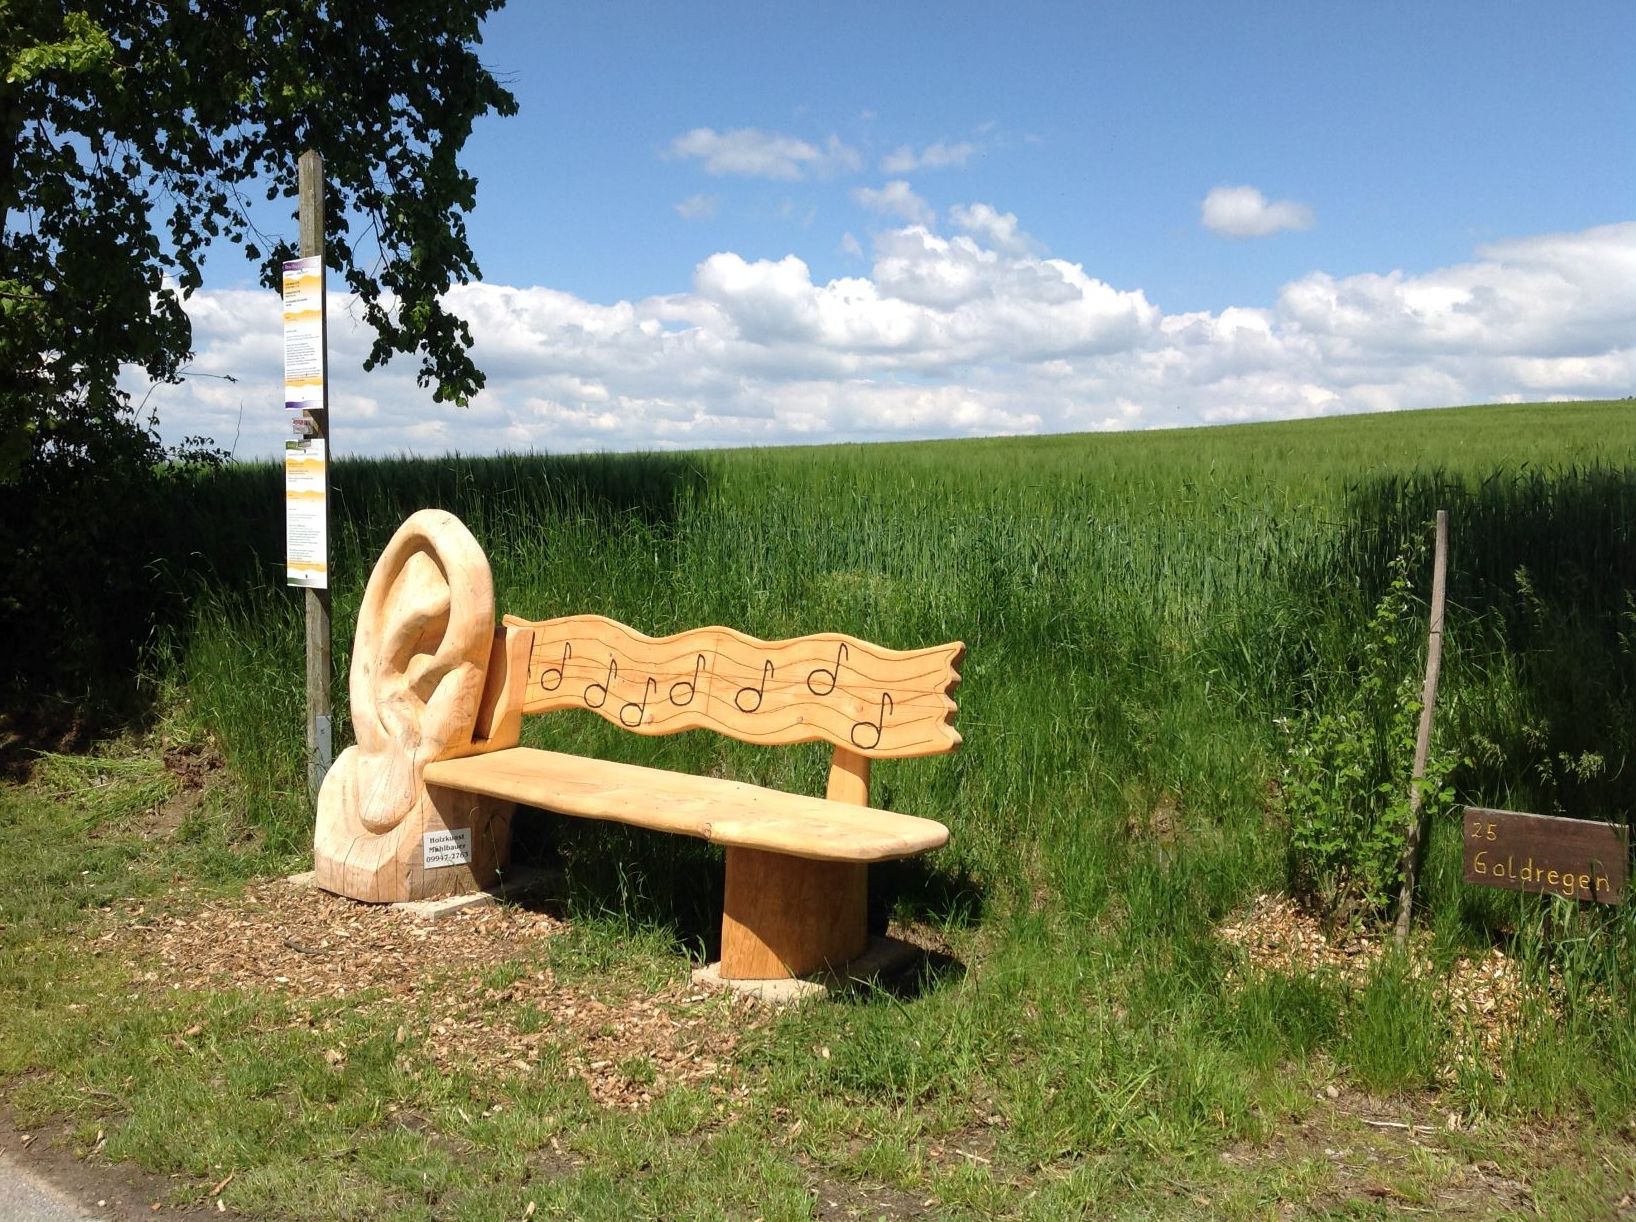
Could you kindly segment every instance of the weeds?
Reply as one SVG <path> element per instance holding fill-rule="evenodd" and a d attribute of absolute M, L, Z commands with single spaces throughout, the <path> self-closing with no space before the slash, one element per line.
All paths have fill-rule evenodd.
<path fill-rule="evenodd" d="M 1331 679 L 1294 720 L 1285 722 L 1289 738 L 1282 781 L 1282 797 L 1289 824 L 1294 890 L 1344 924 L 1383 917 L 1398 888 L 1414 788 L 1422 794 L 1422 818 L 1437 820 L 1448 811 L 1455 791 L 1444 783 L 1456 762 L 1447 752 L 1432 752 L 1423 778 L 1411 777 L 1421 706 L 1415 674 L 1405 671 L 1415 628 L 1410 568 L 1414 553 L 1404 552 L 1393 560 L 1390 582 L 1360 635 L 1361 660 L 1355 673 L 1344 673 Z"/>
<path fill-rule="evenodd" d="M 1386 1092 L 1427 1088 L 1437 1083 L 1449 1030 L 1446 1006 L 1442 1002 L 1435 980 L 1416 973 L 1405 956 L 1394 954 L 1386 955 L 1350 1005 L 1338 1054 L 1355 1079 L 1366 1088 Z"/>
<path fill-rule="evenodd" d="M 148 763 L 47 758 L 37 792 L 0 791 L 0 1068 L 16 1108 L 108 1129 L 108 1151 L 208 1188 L 237 1167 L 229 1204 L 263 1215 L 453 1216 L 737 1216 L 936 1211 L 1045 1217 L 1131 1213 L 1259 1217 L 1283 1203 L 1322 1214 L 1385 1190 L 1418 1207 L 1454 1207 L 1470 1162 L 1500 1160 L 1530 1186 L 1492 1211 L 1605 1212 L 1636 1168 L 1619 1128 L 1636 1107 L 1636 1042 L 1630 1022 L 1636 919 L 1460 884 L 1458 822 L 1432 810 L 1422 887 L 1437 952 L 1417 972 L 1395 962 L 1355 985 L 1322 976 L 1240 978 L 1212 933 L 1227 913 L 1296 879 L 1363 924 L 1391 893 L 1407 804 L 1420 624 L 1404 549 L 1440 503 L 1454 518 L 1450 627 L 1438 737 L 1462 763 L 1434 780 L 1435 797 L 1628 819 L 1636 789 L 1624 742 L 1636 714 L 1631 573 L 1636 571 L 1636 409 L 1618 404 L 1514 407 L 1145 435 L 707 454 L 337 463 L 334 612 L 339 676 L 367 569 L 403 516 L 429 504 L 459 513 L 491 556 L 500 607 L 532 617 L 600 611 L 653 634 L 722 622 L 768 638 L 831 628 L 897 647 L 965 639 L 958 755 L 878 766 L 875 802 L 948 822 L 951 846 L 915 866 L 875 871 L 883 907 L 938 934 L 949 962 L 908 999 L 871 991 L 752 1027 L 734 1046 L 720 1091 L 677 1086 L 630 1115 L 600 1108 L 557 1048 L 527 1074 L 482 1076 L 438 1060 L 414 1014 L 333 1004 L 313 1027 L 272 994 L 132 994 L 126 968 L 79 943 L 95 910 L 136 895 L 158 907 L 172 885 L 228 891 L 247 875 L 294 869 L 311 842 L 301 756 L 299 603 L 282 585 L 275 468 L 198 468 L 177 477 L 166 524 L 129 555 L 165 609 L 138 626 L 148 685 L 225 755 L 232 784 L 189 816 L 188 833 L 144 838 L 143 817 L 171 783 Z M 720 914 L 720 860 L 695 843 L 525 814 L 516 825 L 532 852 L 560 860 L 571 927 L 531 964 L 615 1007 L 651 994 L 710 946 Z M 530 744 L 822 792 L 824 752 L 750 748 L 702 733 L 651 740 L 566 712 L 526 723 Z M 1450 959 L 1500 946 L 1520 962 L 1540 1003 L 1494 1056 L 1471 1056 L 1439 985 Z M 1340 1125 L 1323 1087 L 1341 1082 L 1483 1121 L 1416 1163 L 1398 1138 Z M 520 980 L 518 963 L 489 963 L 448 986 L 495 994 L 520 1036 L 550 1041 L 552 1014 L 499 999 Z M 1513 1150 L 1530 1116 L 1585 1117 L 1585 1148 Z M 641 1085 L 653 1066 L 621 1053 L 612 1069 Z M 1579 1177 L 1544 1174 L 1557 1156 Z"/>

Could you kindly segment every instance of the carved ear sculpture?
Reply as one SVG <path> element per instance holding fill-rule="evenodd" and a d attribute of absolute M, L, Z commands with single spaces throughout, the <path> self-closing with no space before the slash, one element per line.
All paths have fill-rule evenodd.
<path fill-rule="evenodd" d="M 422 878 L 421 839 L 427 830 L 473 828 L 474 800 L 459 794 L 430 795 L 421 777 L 426 763 L 469 751 L 495 632 L 492 578 L 485 555 L 461 522 L 447 511 L 425 510 L 413 514 L 392 537 L 372 572 L 358 616 L 349 685 L 356 742 L 335 761 L 320 792 L 315 839 L 315 864 L 319 886 L 363 900 L 396 900 L 438 893 Z M 470 889 L 470 875 L 446 879 L 442 891 Z"/>

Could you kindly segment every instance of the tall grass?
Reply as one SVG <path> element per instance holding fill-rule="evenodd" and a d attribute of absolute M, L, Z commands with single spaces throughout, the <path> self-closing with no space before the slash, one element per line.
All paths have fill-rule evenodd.
<path fill-rule="evenodd" d="M 1072 910 L 1098 911 L 1124 842 L 1162 809 L 1172 856 L 1196 857 L 1218 903 L 1275 880 L 1279 859 L 1268 836 L 1279 718 L 1356 668 L 1360 630 L 1394 556 L 1441 504 L 1453 512 L 1451 657 L 1444 688 L 1445 729 L 1474 761 L 1461 778 L 1468 798 L 1606 816 L 1630 811 L 1636 774 L 1620 767 L 1632 711 L 1631 657 L 1636 408 L 1624 403 L 1491 408 L 1155 434 L 661 455 L 376 461 L 338 463 L 334 554 L 337 675 L 346 675 L 350 628 L 372 558 L 408 511 L 438 505 L 462 517 L 489 553 L 501 607 L 533 617 L 597 610 L 655 634 L 721 622 L 768 638 L 833 628 L 901 648 L 959 637 L 969 644 L 959 720 L 967 745 L 951 758 L 879 767 L 879 793 L 897 807 L 946 815 L 956 835 L 938 865 L 1013 899 L 1044 886 Z M 194 700 L 264 803 L 257 817 L 294 842 L 310 817 L 300 793 L 299 606 L 282 584 L 277 469 L 240 465 L 194 480 L 176 516 L 196 529 L 174 564 L 191 597 L 173 649 Z M 813 788 L 824 761 L 819 749 L 764 752 L 699 732 L 657 741 L 623 734 L 593 717 L 530 719 L 529 740 Z"/>
<path fill-rule="evenodd" d="M 333 566 L 340 735 L 351 628 L 372 559 L 409 511 L 435 505 L 461 516 L 490 555 L 501 609 L 533 617 L 596 611 L 655 635 L 720 622 L 766 638 L 837 629 L 898 648 L 964 639 L 960 753 L 876 768 L 876 803 L 943 819 L 954 838 L 933 860 L 877 870 L 886 899 L 908 914 L 957 928 L 980 921 L 1020 964 L 1070 953 L 1104 963 L 1125 994 L 1207 1038 L 1299 1050 L 1335 1026 L 1326 993 L 1294 998 L 1312 1017 L 1225 1019 L 1211 1012 L 1223 969 L 1211 925 L 1253 893 L 1283 889 L 1289 866 L 1279 793 L 1282 721 L 1355 679 L 1364 628 L 1398 555 L 1442 505 L 1452 516 L 1449 633 L 1437 735 L 1444 749 L 1466 760 L 1453 777 L 1460 801 L 1628 821 L 1636 799 L 1627 746 L 1636 706 L 1636 404 L 1624 403 L 1497 407 L 1148 434 L 632 456 L 458 458 L 337 463 Z M 297 597 L 282 586 L 279 470 L 243 465 L 197 475 L 177 498 L 160 574 L 187 597 L 157 656 L 219 739 L 249 796 L 252 816 L 276 842 L 300 851 L 311 832 L 301 756 L 301 635 Z M 562 855 L 580 901 L 708 945 L 719 913 L 719 873 L 704 845 L 560 820 L 538 829 Z M 657 740 L 625 734 L 592 716 L 567 713 L 527 721 L 525 742 L 820 792 L 826 753 L 817 747 L 760 750 L 699 731 Z M 1457 827 L 1431 828 L 1420 903 L 1449 953 L 1511 937 L 1520 947 L 1551 902 L 1462 886 Z M 1636 920 L 1604 909 L 1574 915 L 1573 975 L 1628 997 Z M 1120 1108 L 1152 1091 L 1202 1092 L 1200 1107 L 1232 1108 L 1231 1073 L 1204 1060 L 1190 1085 L 1164 1067 L 1085 1103 L 1085 1132 L 1130 1132 Z M 1366 995 L 1340 1056 L 1380 1058 L 1370 1039 L 1395 1040 L 1393 988 Z M 1601 1051 L 1622 1099 L 1636 1097 L 1636 1054 L 1629 1041 L 1601 1040 Z M 1053 1004 L 1110 987 L 1080 974 L 1050 984 Z M 1396 641 L 1405 674 L 1418 673 L 1420 640 Z M 1101 1074 L 1100 1062 L 1057 1066 L 1065 1082 Z M 1568 953 L 1534 938 L 1534 962 Z"/>

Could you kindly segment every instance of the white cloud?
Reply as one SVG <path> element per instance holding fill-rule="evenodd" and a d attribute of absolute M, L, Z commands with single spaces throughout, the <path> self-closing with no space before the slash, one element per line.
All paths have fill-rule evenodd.
<path fill-rule="evenodd" d="M 1288 200 L 1269 202 L 1259 190 L 1251 186 L 1218 186 L 1210 191 L 1201 204 L 1201 220 L 1205 227 L 1218 234 L 1234 238 L 1261 237 L 1289 230 L 1305 230 L 1311 228 L 1315 220 L 1312 209 L 1304 204 Z"/>
<path fill-rule="evenodd" d="M 917 152 L 910 146 L 904 145 L 885 156 L 879 165 L 885 174 L 899 175 L 911 173 L 923 169 L 933 169 L 964 166 L 971 157 L 979 151 L 978 146 L 970 142 L 950 143 L 935 141 Z"/>
<path fill-rule="evenodd" d="M 861 156 L 832 133 L 821 148 L 795 136 L 745 127 L 721 133 L 706 127 L 694 129 L 674 139 L 666 151 L 671 158 L 701 160 L 707 172 L 716 175 L 736 175 L 790 181 L 854 172 L 862 168 Z"/>
<path fill-rule="evenodd" d="M 1031 237 L 1021 231 L 1016 215 L 1012 213 L 1001 213 L 987 203 L 976 203 L 968 205 L 954 205 L 949 212 L 950 222 L 960 230 L 986 242 L 995 249 L 1008 254 L 1022 255 L 1035 250 L 1037 245 Z"/>
<path fill-rule="evenodd" d="M 700 193 L 692 196 L 674 205 L 676 211 L 683 219 L 690 220 L 710 219 L 716 215 L 719 205 L 719 198 L 714 195 Z"/>
<path fill-rule="evenodd" d="M 792 199 L 784 199 L 778 207 L 777 214 L 780 219 L 794 223 L 803 228 L 809 227 L 817 216 L 817 206 L 808 202 L 803 202 Z"/>
<path fill-rule="evenodd" d="M 1273 306 L 1165 315 L 1138 290 L 1115 289 L 1075 262 L 1002 248 L 993 225 L 947 236 L 914 224 L 877 235 L 868 273 L 818 281 L 802 258 L 754 259 L 722 250 L 698 264 L 691 286 L 635 302 L 595 303 L 552 288 L 473 284 L 452 290 L 448 303 L 469 322 L 489 385 L 468 410 L 433 404 L 405 360 L 364 375 L 367 335 L 339 294 L 331 299 L 332 420 L 338 451 L 369 454 L 649 448 L 1150 427 L 1523 399 L 1617 397 L 1636 392 L 1636 226 L 1635 222 L 1490 244 L 1469 261 L 1415 276 L 1391 271 L 1342 277 L 1315 272 L 1286 284 Z M 152 391 L 166 440 L 205 433 L 244 456 L 272 456 L 289 432 L 282 402 L 279 302 L 272 292 L 210 290 L 191 298 L 198 372 L 215 375 Z"/>
<path fill-rule="evenodd" d="M 838 252 L 848 257 L 861 259 L 863 255 L 863 249 L 858 239 L 849 231 L 843 234 L 837 247 Z"/>
<path fill-rule="evenodd" d="M 897 217 L 910 223 L 930 226 L 936 224 L 936 213 L 930 204 L 915 193 L 908 182 L 900 179 L 890 181 L 879 189 L 859 187 L 853 190 L 852 195 L 857 203 L 872 211 Z"/>

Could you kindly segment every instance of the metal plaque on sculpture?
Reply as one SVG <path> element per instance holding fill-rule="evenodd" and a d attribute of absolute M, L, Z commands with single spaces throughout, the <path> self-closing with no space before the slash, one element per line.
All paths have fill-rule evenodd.
<path fill-rule="evenodd" d="M 470 828 L 438 829 L 425 833 L 422 838 L 423 856 L 423 868 L 429 870 L 470 864 L 472 859 L 472 841 Z"/>
<path fill-rule="evenodd" d="M 1578 900 L 1615 904 L 1623 902 L 1628 875 L 1629 828 L 1595 821 L 1468 807 L 1463 814 L 1464 882 L 1521 891 L 1552 894 Z"/>

